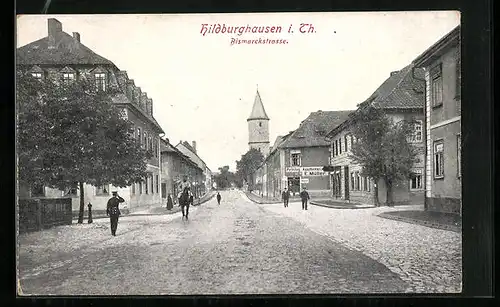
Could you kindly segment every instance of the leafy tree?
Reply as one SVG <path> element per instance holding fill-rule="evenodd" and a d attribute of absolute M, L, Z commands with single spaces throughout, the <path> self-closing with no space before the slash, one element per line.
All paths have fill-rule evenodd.
<path fill-rule="evenodd" d="M 234 184 L 238 186 L 237 181 L 236 175 L 233 172 L 229 171 L 229 166 L 223 166 L 218 169 L 219 173 L 214 176 L 218 188 L 223 189 L 231 187 L 233 183 Z"/>
<path fill-rule="evenodd" d="M 236 173 L 239 179 L 242 183 L 247 182 L 250 189 L 253 189 L 253 175 L 262 163 L 264 161 L 264 157 L 262 153 L 256 149 L 252 148 L 243 155 L 239 161 L 236 161 L 236 167 L 237 171 Z"/>
<path fill-rule="evenodd" d="M 404 120 L 395 122 L 388 117 L 381 109 L 377 109 L 370 106 L 365 106 L 360 108 L 352 117 L 352 133 L 355 141 L 352 147 L 352 157 L 354 161 L 363 166 L 362 175 L 370 177 L 377 183 L 381 178 L 386 186 L 387 205 L 393 206 L 393 186 L 399 180 L 406 180 L 410 178 L 412 166 L 418 161 L 416 148 L 412 144 L 408 142 L 408 137 L 413 131 L 413 120 Z M 375 188 L 376 202 L 378 205 L 378 187 Z"/>
<path fill-rule="evenodd" d="M 20 72 L 17 76 L 18 130 L 17 138 L 19 179 L 27 184 L 34 185 L 38 184 L 60 189 L 79 186 L 80 194 L 80 209 L 78 223 L 83 223 L 84 203 L 84 193 L 83 184 L 88 183 L 93 185 L 110 184 L 120 187 L 125 187 L 135 182 L 142 181 L 146 174 L 146 161 L 150 156 L 133 137 L 132 122 L 122 118 L 117 108 L 112 104 L 109 93 L 97 92 L 88 80 L 83 79 L 68 85 L 56 84 L 50 81 L 42 82 Z"/>

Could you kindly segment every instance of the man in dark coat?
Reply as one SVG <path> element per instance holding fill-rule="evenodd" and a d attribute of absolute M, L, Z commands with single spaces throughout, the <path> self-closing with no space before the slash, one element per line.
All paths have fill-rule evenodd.
<path fill-rule="evenodd" d="M 289 200 L 290 194 L 290 193 L 287 189 L 286 187 L 282 193 L 282 199 L 284 203 L 284 206 L 285 208 L 288 207 Z"/>
<path fill-rule="evenodd" d="M 303 187 L 303 191 L 300 194 L 300 195 L 302 202 L 302 208 L 303 210 L 307 210 L 307 204 L 310 197 L 307 191 L 306 192 L 306 187 Z"/>
<path fill-rule="evenodd" d="M 170 193 L 169 192 L 167 199 L 167 210 L 171 210 L 173 207 L 173 200 Z"/>
<path fill-rule="evenodd" d="M 110 217 L 111 231 L 112 235 L 116 237 L 116 231 L 118 223 L 119 215 L 120 217 L 119 203 L 125 202 L 124 201 L 124 199 L 118 195 L 116 191 L 115 191 L 113 192 L 112 193 L 113 197 L 108 200 L 106 214 Z"/>
<path fill-rule="evenodd" d="M 217 191 L 217 196 L 216 196 L 218 204 L 220 205 L 221 197 L 220 193 L 218 192 Z"/>

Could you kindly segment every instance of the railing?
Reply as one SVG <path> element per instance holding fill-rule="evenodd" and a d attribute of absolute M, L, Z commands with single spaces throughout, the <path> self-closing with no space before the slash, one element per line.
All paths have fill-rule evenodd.
<path fill-rule="evenodd" d="M 72 223 L 72 205 L 71 198 L 42 198 L 38 199 L 19 199 L 19 232 L 22 233 L 34 231 L 37 231 L 48 228 L 61 225 L 68 225 Z"/>

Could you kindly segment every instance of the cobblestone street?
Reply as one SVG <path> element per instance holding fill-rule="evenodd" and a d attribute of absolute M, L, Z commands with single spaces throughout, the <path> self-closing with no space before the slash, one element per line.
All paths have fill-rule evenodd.
<path fill-rule="evenodd" d="M 120 221 L 117 238 L 110 236 L 107 219 L 99 219 L 93 224 L 64 226 L 20 236 L 20 252 L 19 267 L 23 294 L 56 295 L 128 295 L 187 294 L 347 293 L 403 292 L 409 285 L 381 264 L 358 252 L 349 249 L 305 228 L 299 223 L 282 215 L 267 212 L 248 200 L 239 192 L 232 191 L 223 193 L 223 201 L 219 207 L 214 199 L 192 210 L 189 221 L 182 220 L 179 214 L 123 217 Z"/>

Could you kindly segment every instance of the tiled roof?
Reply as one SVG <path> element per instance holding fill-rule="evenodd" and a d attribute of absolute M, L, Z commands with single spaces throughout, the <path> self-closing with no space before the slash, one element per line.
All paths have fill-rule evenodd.
<path fill-rule="evenodd" d="M 177 150 L 178 150 L 187 156 L 197 164 L 200 169 L 204 170 L 206 164 L 197 154 L 197 153 L 193 151 L 193 147 L 187 142 L 183 142 L 181 141 L 175 146 Z"/>
<path fill-rule="evenodd" d="M 103 65 L 114 65 L 111 61 L 97 54 L 74 38 L 74 37 L 62 31 L 54 48 L 49 48 L 49 40 L 48 36 L 18 48 L 16 52 L 16 63 L 22 65 L 41 65 L 46 64 L 50 65 L 65 64 L 80 64 Z"/>
<path fill-rule="evenodd" d="M 259 93 L 258 90 L 257 90 L 251 114 L 248 120 L 257 119 L 265 119 L 269 120 L 269 117 L 268 117 L 263 104 Z"/>
<path fill-rule="evenodd" d="M 283 148 L 295 148 L 304 147 L 325 146 L 329 146 L 331 142 L 325 137 L 328 133 L 347 119 L 349 114 L 353 112 L 352 110 L 347 110 L 345 111 L 321 111 L 313 112 L 301 123 L 299 127 L 288 136 L 278 147 Z"/>
<path fill-rule="evenodd" d="M 417 68 L 412 71 L 413 66 L 412 63 L 399 71 L 391 73 L 390 77 L 384 81 L 368 99 L 373 107 L 385 109 L 423 108 L 425 103 L 424 89 L 425 81 L 423 81 L 424 75 L 423 69 Z M 418 80 L 413 76 L 413 72 L 416 77 L 423 80 Z"/>

